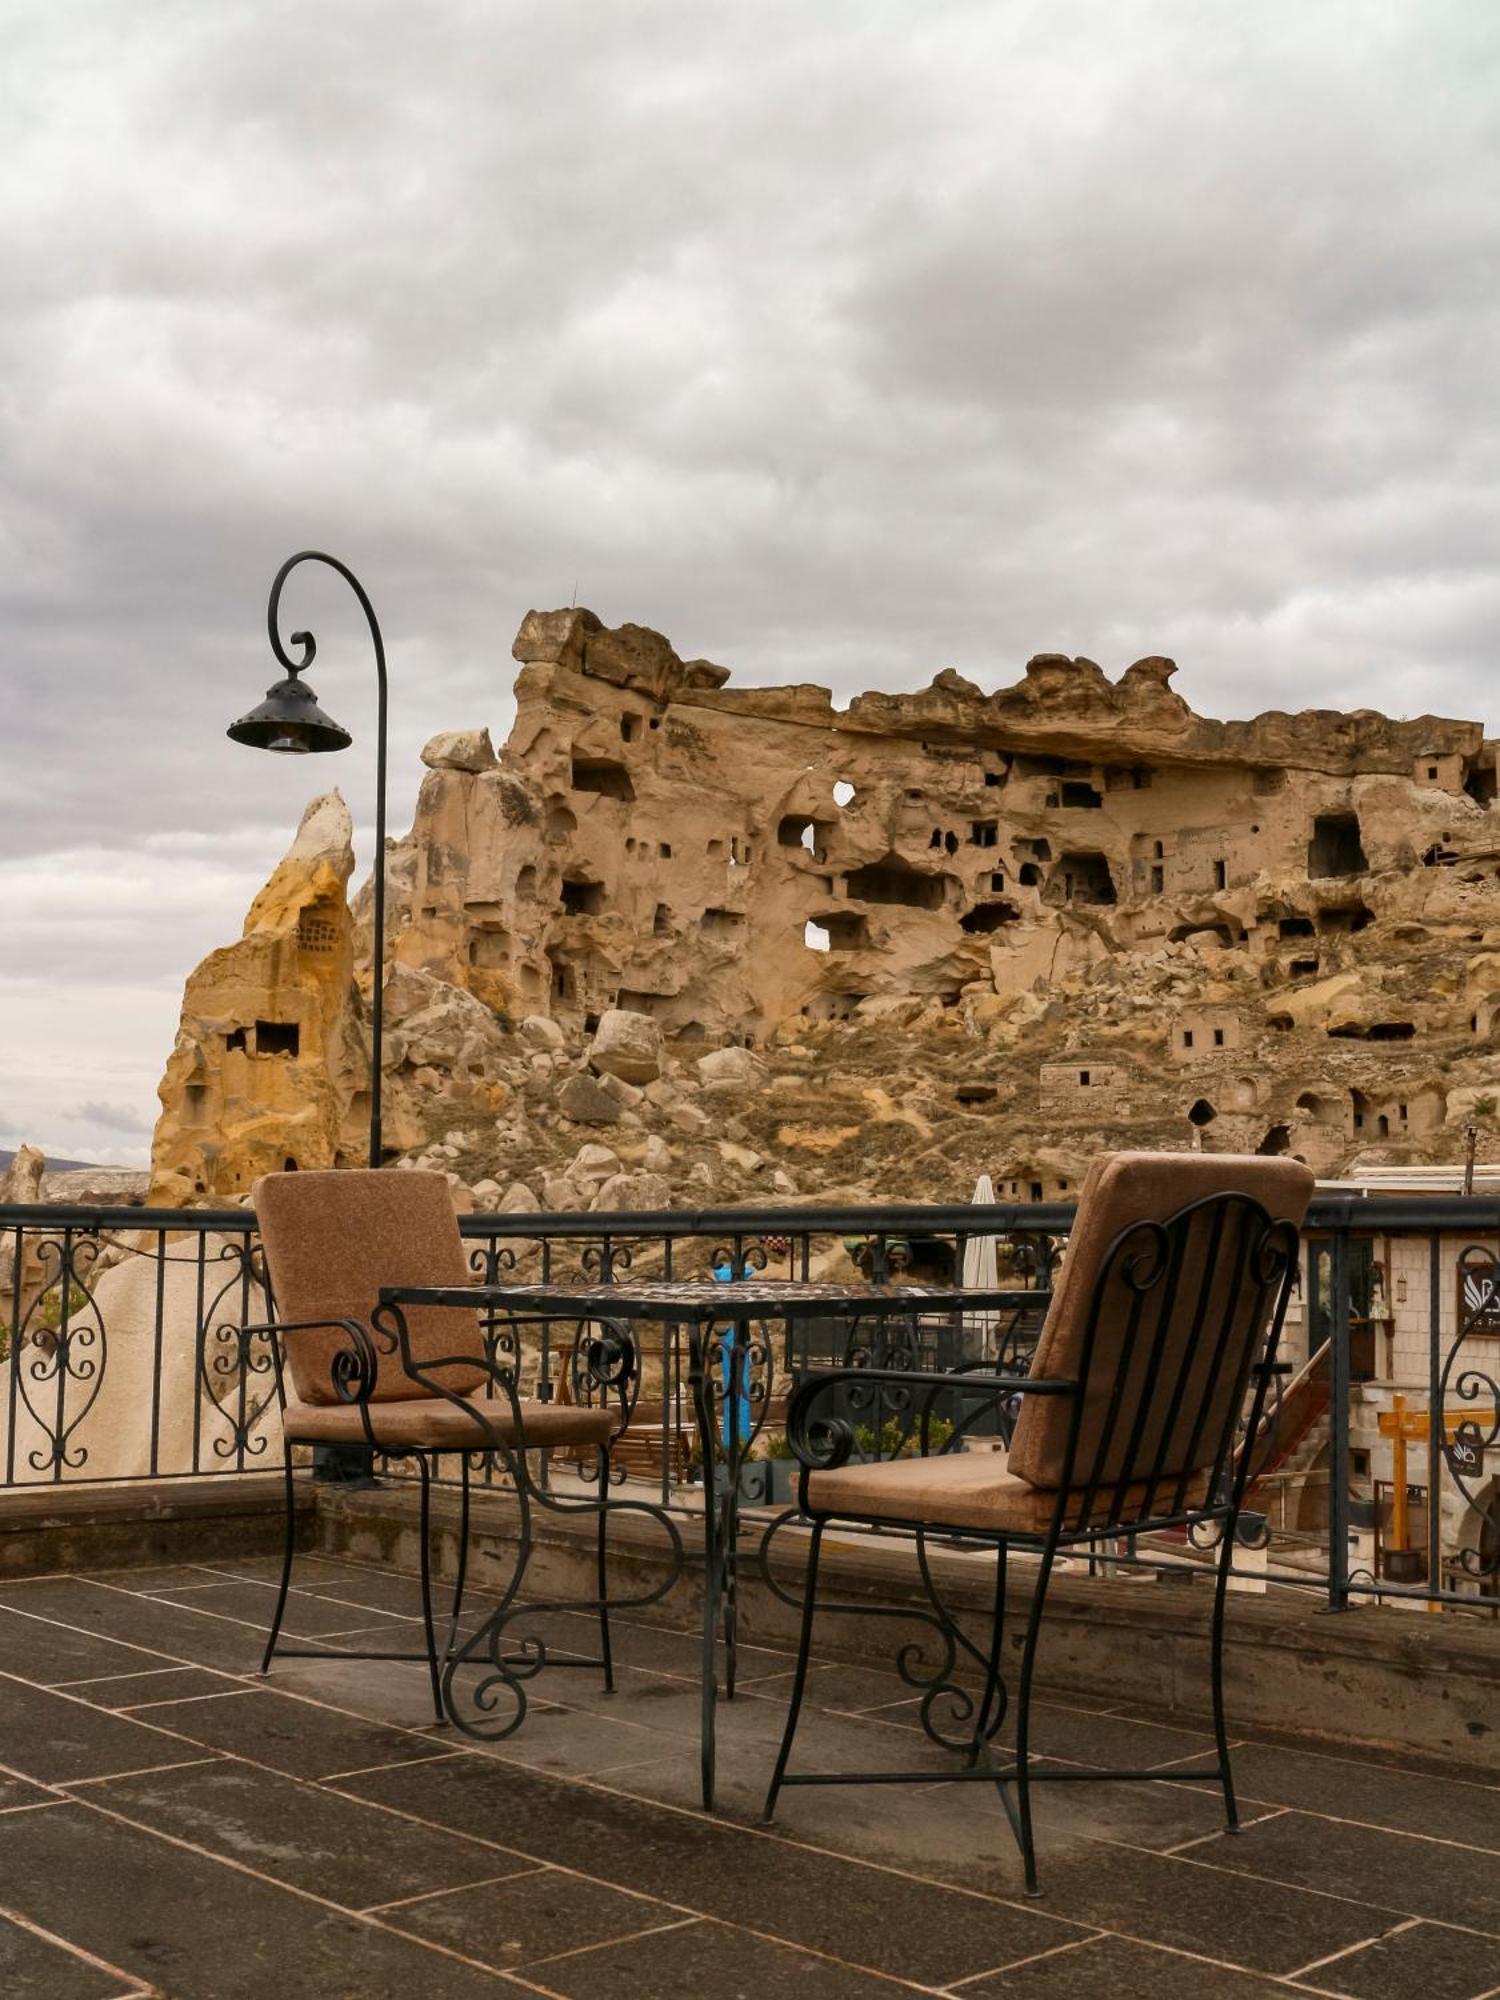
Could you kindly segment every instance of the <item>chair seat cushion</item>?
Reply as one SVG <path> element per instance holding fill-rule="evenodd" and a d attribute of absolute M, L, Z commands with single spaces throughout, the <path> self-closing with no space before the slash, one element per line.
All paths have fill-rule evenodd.
<path fill-rule="evenodd" d="M 482 1450 L 491 1442 L 532 1447 L 600 1446 L 608 1443 L 618 1425 L 618 1412 L 605 1408 L 583 1408 L 565 1404 L 524 1401 L 520 1404 L 523 1438 L 518 1435 L 510 1403 L 498 1400 L 465 1399 L 461 1407 L 437 1396 L 372 1402 L 366 1406 L 376 1445 L 386 1448 L 455 1449 Z M 310 1404 L 288 1399 L 283 1416 L 285 1437 L 292 1442 L 366 1443 L 367 1438 L 360 1406 L 341 1404 Z"/>
<path fill-rule="evenodd" d="M 808 1507 L 815 1514 L 875 1518 L 960 1529 L 1045 1535 L 1051 1526 L 1058 1499 L 1058 1489 L 1033 1486 L 1008 1470 L 1003 1452 L 952 1453 L 845 1465 L 835 1470 L 811 1472 L 807 1486 Z M 1107 1525 L 1118 1511 L 1127 1525 L 1137 1517 L 1148 1496 L 1145 1481 L 1128 1488 L 1119 1509 L 1115 1487 L 1101 1487 L 1090 1510 L 1090 1525 Z M 1153 1497 L 1156 1513 L 1164 1513 L 1176 1497 L 1174 1480 L 1163 1481 Z M 1205 1498 L 1206 1474 L 1196 1474 L 1189 1483 L 1185 1505 L 1195 1506 Z M 1080 1527 L 1084 1494 L 1076 1493 L 1064 1527 Z"/>

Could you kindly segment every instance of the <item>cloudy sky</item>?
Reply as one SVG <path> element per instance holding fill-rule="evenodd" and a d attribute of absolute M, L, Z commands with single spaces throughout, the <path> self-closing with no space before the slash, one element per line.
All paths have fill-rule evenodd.
<path fill-rule="evenodd" d="M 320 636 L 316 688 L 361 747 L 317 768 L 233 747 L 222 731 L 274 678 L 262 620 L 271 575 L 297 547 L 326 546 L 362 575 L 385 625 L 393 682 L 392 829 L 408 823 L 421 741 L 441 727 L 509 724 L 510 640 L 526 608 L 578 601 L 729 664 L 741 682 L 818 679 L 840 691 L 920 686 L 947 664 L 992 687 L 1041 649 L 1088 653 L 1116 674 L 1143 652 L 1173 654 L 1187 698 L 1214 715 L 1312 704 L 1480 715 L 1497 734 L 1500 7 L 1482 0 L 498 0 L 2 0 L 0 204 L 0 1147 L 31 1138 L 55 1154 L 141 1164 L 186 972 L 231 936 L 314 788 L 337 780 L 367 825 L 372 674 L 360 615 L 335 581 L 302 571 L 286 608 Z"/>

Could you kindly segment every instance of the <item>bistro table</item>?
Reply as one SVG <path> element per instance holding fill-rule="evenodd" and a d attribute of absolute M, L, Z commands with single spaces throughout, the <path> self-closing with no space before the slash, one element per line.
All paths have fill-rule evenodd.
<path fill-rule="evenodd" d="M 528 1324 L 554 1320 L 583 1326 L 627 1322 L 657 1323 L 671 1337 L 663 1342 L 664 1394 L 670 1412 L 674 1386 L 686 1386 L 696 1429 L 703 1479 L 703 1615 L 701 1701 L 702 1803 L 711 1810 L 714 1798 L 719 1643 L 724 1643 L 724 1694 L 734 1697 L 737 1644 L 736 1590 L 740 1468 L 764 1421 L 775 1373 L 777 1348 L 772 1329 L 785 1329 L 779 1350 L 784 1371 L 813 1366 L 919 1367 L 924 1319 L 1032 1308 L 1046 1299 L 1034 1290 L 774 1280 L 755 1275 L 726 1281 L 639 1281 L 562 1284 L 488 1283 L 462 1287 L 382 1287 L 379 1306 L 475 1306 L 494 1324 L 512 1315 Z M 840 1356 L 817 1363 L 797 1351 L 797 1330 L 812 1321 L 835 1322 L 844 1334 Z M 480 1633 L 509 1620 L 515 1609 L 507 1595 Z M 461 1726 L 450 1678 L 444 1698 L 452 1719 Z M 686 1340 L 686 1370 L 682 1370 L 682 1337 Z"/>

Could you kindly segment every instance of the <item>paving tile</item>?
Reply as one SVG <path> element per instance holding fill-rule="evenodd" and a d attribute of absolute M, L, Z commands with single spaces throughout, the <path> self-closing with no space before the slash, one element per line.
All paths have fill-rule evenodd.
<path fill-rule="evenodd" d="M 275 1611 L 277 1588 L 269 1583 L 229 1580 L 180 1592 L 168 1591 L 153 1594 L 151 1600 L 178 1604 L 200 1615 L 236 1620 L 253 1630 L 262 1645 Z M 392 1619 L 390 1615 L 293 1588 L 289 1593 L 281 1631 L 288 1640 L 315 1638 L 357 1627 L 389 1623 L 393 1632 L 405 1632 L 405 1621 Z"/>
<path fill-rule="evenodd" d="M 260 1685 L 273 1691 L 305 1695 L 335 1708 L 345 1709 L 372 1720 L 408 1729 L 431 1730 L 435 1721 L 431 1684 L 425 1662 L 276 1657 L 269 1675 Z"/>
<path fill-rule="evenodd" d="M 799 1946 L 908 1978 L 944 1983 L 1045 1948 L 1075 1934 L 1064 1917 L 880 1870 L 697 1815 L 672 1811 L 476 1756 L 342 1780 L 339 1788 L 443 1824 L 521 1846 L 538 1859 L 580 1868 L 613 1885 L 640 1890 L 732 1922 L 753 1911 L 757 1927 Z M 1018 1863 L 1007 1886 L 1019 1888 Z"/>
<path fill-rule="evenodd" d="M 1351 1897 L 1389 1917 L 1370 1926 L 1372 1936 L 1402 1916 L 1417 1916 L 1494 1933 L 1500 1961 L 1500 1857 L 1493 1852 L 1288 1811 L 1251 1829 L 1243 1838 L 1220 1836 L 1195 1848 L 1193 1858 L 1216 1868 L 1259 1879 Z"/>
<path fill-rule="evenodd" d="M 79 1577 L 140 1594 L 199 1585 L 209 1585 L 226 1580 L 210 1566 L 184 1563 L 78 1571 Z"/>
<path fill-rule="evenodd" d="M 443 1944 L 497 1968 L 509 1968 L 681 1921 L 682 1912 L 652 1898 L 632 1895 L 583 1876 L 552 1868 L 534 1868 L 506 1879 L 433 1897 L 381 1913 L 391 1926 Z"/>
<path fill-rule="evenodd" d="M 129 1977 L 101 1967 L 69 1950 L 63 1942 L 42 1936 L 0 1915 L 0 1991 L 7 2000 L 113 2000 L 133 1985 Z"/>
<path fill-rule="evenodd" d="M 48 1687 L 89 1677 L 130 1673 L 167 1663 L 156 1653 L 34 1617 L 13 1609 L 0 1610 L 0 1670 Z"/>
<path fill-rule="evenodd" d="M 806 1995 L 809 2000 L 896 2000 L 900 1993 L 914 1988 L 722 1924 L 699 1921 L 660 1933 L 529 1966 L 524 1977 L 550 1994 L 588 2000 L 607 1993 L 614 2000 L 661 2000 L 662 1995 L 690 1993 L 704 2000 L 749 2000 L 750 1996 Z"/>
<path fill-rule="evenodd" d="M 1500 1986 L 1500 1940 L 1427 1923 L 1419 1923 L 1396 1931 L 1307 1975 L 1308 1983 L 1355 2000 L 1409 2000 L 1420 1993 L 1422 2000 L 1471 2000 Z"/>
<path fill-rule="evenodd" d="M 196 1846 L 354 1910 L 493 1877 L 510 1865 L 521 1868 L 531 1865 L 525 1856 L 511 1857 L 459 1835 L 424 1827 L 279 1775 L 227 1760 L 211 1765 L 139 1778 L 125 1778 L 90 1788 L 89 1803 L 115 1812 L 141 1825 L 191 1841 Z"/>
<path fill-rule="evenodd" d="M 1287 1995 L 1288 1989 L 1278 1981 L 1116 1937 L 1104 1936 L 1021 1966 L 1000 1970 L 962 1987 L 962 2000 L 1041 2000 L 1262 2000 L 1262 1996 Z"/>
<path fill-rule="evenodd" d="M 1500 1850 L 1500 1784 L 1485 1783 L 1482 1775 L 1436 1777 L 1358 1758 L 1246 1743 L 1234 1751 L 1233 1761 L 1236 1790 L 1243 1798 L 1301 1808 L 1411 1832 L 1430 1834 Z"/>
<path fill-rule="evenodd" d="M 35 1806 L 54 1801 L 55 1795 L 46 1788 L 27 1779 L 0 1772 L 0 1811 Z M 0 1755 L 9 1747 L 4 1736 L 0 1732 Z"/>
<path fill-rule="evenodd" d="M 268 1995 L 432 1995 L 451 2000 L 494 2000 L 495 1977 L 257 1876 L 249 1875 L 77 1804 L 46 1812 L 0 1817 L 0 1871 L 12 1909 L 145 1982 L 153 1992 L 179 2000 L 265 2000 Z"/>
<path fill-rule="evenodd" d="M 150 1725 L 8 1677 L 0 1680 L 0 1764 L 43 1784 L 68 1782 L 160 1766 L 206 1754 L 193 1743 L 169 1732 L 154 1719 Z"/>
<path fill-rule="evenodd" d="M 607 1765 L 665 1757 L 677 1748 L 676 1740 L 666 1740 L 660 1731 L 629 1720 L 624 1711 L 617 1717 L 612 1712 L 533 1705 L 517 1733 L 493 1745 L 493 1754 L 517 1764 L 563 1776 L 589 1777 Z M 451 1730 L 451 1747 L 490 1748 Z"/>
<path fill-rule="evenodd" d="M 314 1779 L 336 1772 L 446 1754 L 454 1747 L 451 1730 L 439 1737 L 395 1729 L 319 1706 L 315 1702 L 269 1690 L 252 1689 L 221 1700 L 172 1703 L 151 1711 L 151 1721 L 191 1743 L 245 1757 L 251 1761 L 304 1778 Z"/>
<path fill-rule="evenodd" d="M 264 1640 L 252 1628 L 191 1609 L 191 1596 L 175 1602 L 121 1589 L 112 1584 L 78 1578 L 44 1578 L 5 1586 L 0 1593 L 0 1604 L 23 1610 L 76 1630 L 125 1641 L 176 1662 L 221 1667 L 235 1673 L 258 1670 Z"/>
<path fill-rule="evenodd" d="M 1080 1923 L 1262 1972 L 1281 1973 L 1379 1934 L 1390 1924 L 1387 1913 L 1366 1908 L 1344 1895 L 1320 1895 L 1265 1879 L 1201 1865 L 1195 1857 L 1213 1849 L 1212 1843 L 1192 1849 L 1192 1858 L 1175 1858 L 1097 1841 L 1039 1859 L 1039 1877 L 1045 1905 Z M 1241 1838 L 1221 1845 L 1246 1849 L 1261 1838 L 1265 1828 L 1254 1828 Z"/>
<path fill-rule="evenodd" d="M 128 1711 L 184 1698 L 239 1692 L 244 1683 L 234 1676 L 204 1668 L 172 1666 L 149 1671 L 134 1670 L 122 1676 L 110 1676 L 62 1685 L 64 1691 L 97 1706 L 116 1711 Z"/>

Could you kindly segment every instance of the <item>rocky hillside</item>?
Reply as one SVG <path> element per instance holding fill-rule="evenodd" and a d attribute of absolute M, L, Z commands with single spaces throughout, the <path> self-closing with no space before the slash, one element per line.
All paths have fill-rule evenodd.
<path fill-rule="evenodd" d="M 410 835 L 390 846 L 384 1097 L 387 1159 L 441 1163 L 480 1205 L 641 1206 L 823 1196 L 966 1197 L 979 1170 L 1016 1197 L 1067 1194 L 1093 1151 L 1120 1144 L 1296 1153 L 1320 1171 L 1457 1157 L 1470 1121 L 1488 1158 L 1500 1094 L 1500 831 L 1493 746 L 1474 722 L 1314 712 L 1224 723 L 1197 718 L 1172 688 L 1172 662 L 1145 659 L 1112 683 L 1093 662 L 1043 655 L 993 694 L 947 671 L 920 695 L 862 695 L 840 712 L 817 687 L 733 690 L 722 667 L 680 660 L 661 636 L 575 611 L 529 615 L 518 636 L 517 723 L 498 757 L 482 727 L 434 737 Z M 211 955 L 189 980 L 154 1148 L 155 1198 L 203 1201 L 240 1195 L 265 1168 L 362 1162 L 368 1118 L 368 885 L 350 909 L 349 817 L 336 795 L 315 802 L 232 946 Z"/>

